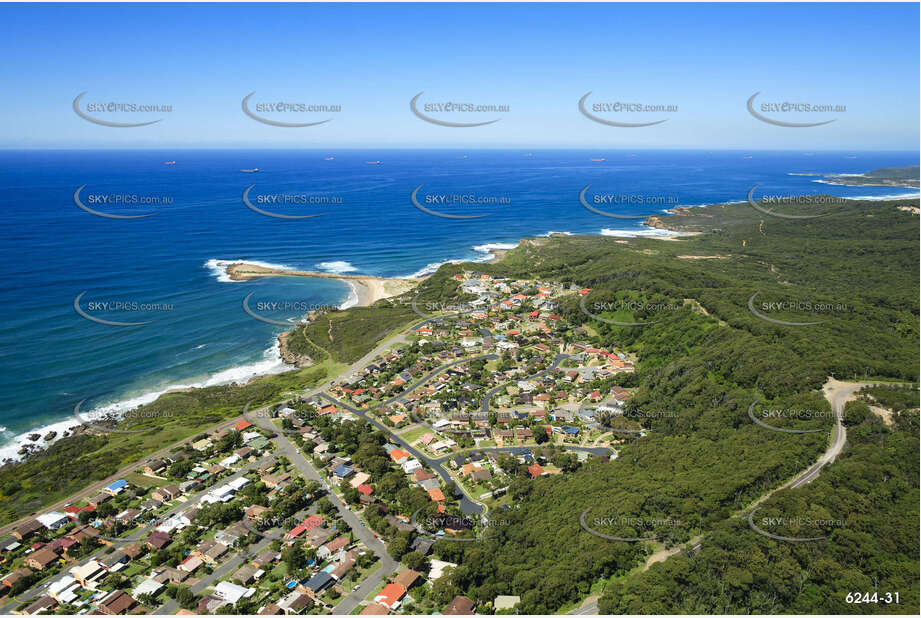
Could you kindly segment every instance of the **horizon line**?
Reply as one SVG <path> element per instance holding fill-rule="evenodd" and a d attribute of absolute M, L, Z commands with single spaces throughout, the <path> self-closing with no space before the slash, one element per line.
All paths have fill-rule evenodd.
<path fill-rule="evenodd" d="M 900 152 L 921 153 L 921 146 L 914 149 L 906 147 L 898 148 L 861 148 L 780 149 L 776 148 L 756 149 L 732 147 L 713 148 L 697 147 L 678 147 L 596 148 L 587 146 L 541 147 L 499 146 L 495 147 L 423 146 L 407 147 L 359 146 L 337 147 L 300 147 L 244 146 L 222 147 L 213 146 L 191 147 L 187 146 L 175 147 L 166 146 L 132 147 L 101 146 L 97 147 L 66 147 L 62 146 L 48 147 L 32 147 L 0 146 L 0 151 L 156 151 L 165 150 L 202 151 L 229 151 L 244 150 L 316 152 L 345 151 L 362 151 L 371 150 L 394 151 L 456 150 L 461 151 L 520 151 L 524 152 L 559 151 L 629 152 L 642 151 L 649 152 L 672 151 L 729 152 L 785 152 L 808 153 Z"/>

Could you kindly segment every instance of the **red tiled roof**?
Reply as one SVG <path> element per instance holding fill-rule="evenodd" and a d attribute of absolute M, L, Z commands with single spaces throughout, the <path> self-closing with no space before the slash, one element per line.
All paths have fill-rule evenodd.
<path fill-rule="evenodd" d="M 395 461 L 399 461 L 401 459 L 409 457 L 411 454 L 401 449 L 393 449 L 389 454 L 391 458 Z"/>
<path fill-rule="evenodd" d="M 406 595 L 407 591 L 405 587 L 399 584 L 394 583 L 390 583 L 382 589 L 380 593 L 374 598 L 380 599 L 378 602 L 391 608 Z"/>

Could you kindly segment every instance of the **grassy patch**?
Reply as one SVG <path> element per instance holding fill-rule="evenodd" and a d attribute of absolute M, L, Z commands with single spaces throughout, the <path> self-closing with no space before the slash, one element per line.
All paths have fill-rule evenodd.
<path fill-rule="evenodd" d="M 421 427 L 415 428 L 399 435 L 406 440 L 411 443 L 417 440 L 422 436 L 427 433 L 431 431 L 428 427 Z"/>
<path fill-rule="evenodd" d="M 264 377 L 244 385 L 224 385 L 163 394 L 155 401 L 140 407 L 136 417 L 118 424 L 120 430 L 141 430 L 137 433 L 86 433 L 61 439 L 50 448 L 23 462 L 9 466 L 0 471 L 0 524 L 9 523 L 73 494 L 90 484 L 113 475 L 120 469 L 168 446 L 199 434 L 224 421 L 239 415 L 247 402 L 254 406 L 281 401 L 287 393 L 317 385 L 326 378 L 326 369 L 322 366 L 296 370 Z M 146 482 L 156 480 L 139 477 Z"/>

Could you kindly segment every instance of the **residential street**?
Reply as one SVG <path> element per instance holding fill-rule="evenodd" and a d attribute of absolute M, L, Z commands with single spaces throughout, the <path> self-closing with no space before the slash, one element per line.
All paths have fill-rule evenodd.
<path fill-rule="evenodd" d="M 0 608 L 0 613 L 9 614 L 23 601 L 32 601 L 41 596 L 50 584 L 58 579 L 75 567 L 81 566 L 98 557 L 105 551 L 105 545 L 77 562 L 67 564 L 65 570 L 57 575 L 42 582 L 37 586 L 26 591 Z M 197 503 L 211 489 L 210 487 L 190 495 L 188 501 L 177 503 L 158 519 L 165 520 Z M 124 538 L 112 542 L 117 547 L 141 541 L 152 531 L 145 526 Z M 274 458 L 274 454 L 248 464 L 238 470 L 233 474 L 223 479 L 222 483 L 229 482 L 241 476 L 270 459 Z"/>
<path fill-rule="evenodd" d="M 327 488 L 330 501 L 335 505 L 340 515 L 353 531 L 354 536 L 376 555 L 383 565 L 365 581 L 359 591 L 349 592 L 336 607 L 343 613 L 348 613 L 376 586 L 386 577 L 393 573 L 400 564 L 387 553 L 385 543 L 376 537 L 358 516 L 339 499 L 314 467 L 288 438 L 286 434 L 278 431 L 268 418 L 258 417 L 259 426 L 278 434 L 274 441 L 281 454 L 285 455 L 304 478 L 317 481 Z M 363 595 L 359 596 L 362 590 L 367 590 Z"/>
<path fill-rule="evenodd" d="M 232 573 L 246 562 L 249 557 L 260 552 L 270 544 L 271 540 L 267 538 L 262 538 L 244 551 L 237 551 L 224 560 L 211 574 L 203 577 L 191 587 L 191 591 L 198 595 L 214 584 L 218 580 Z M 174 615 L 180 609 L 178 604 L 174 599 L 159 607 L 156 613 L 163 615 Z"/>

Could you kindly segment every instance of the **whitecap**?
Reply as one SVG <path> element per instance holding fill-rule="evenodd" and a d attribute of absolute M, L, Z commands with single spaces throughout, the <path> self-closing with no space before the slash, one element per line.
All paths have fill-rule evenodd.
<path fill-rule="evenodd" d="M 228 368 L 209 375 L 197 380 L 172 384 L 87 410 L 81 410 L 80 415 L 85 421 L 107 418 L 119 418 L 126 412 L 154 401 L 160 396 L 168 391 L 231 384 L 244 384 L 254 377 L 279 373 L 291 369 L 281 358 L 279 342 L 275 339 L 271 347 L 264 351 L 262 360 L 252 363 Z M 19 449 L 26 444 L 31 444 L 40 450 L 62 437 L 65 431 L 82 423 L 76 418 L 72 417 L 65 420 L 53 423 L 19 434 L 0 447 L 0 463 L 5 459 L 20 460 Z M 46 442 L 42 437 L 52 430 L 58 433 L 54 440 Z M 27 438 L 32 434 L 40 434 L 40 438 L 34 442 Z"/>
<path fill-rule="evenodd" d="M 292 270 L 288 266 L 270 263 L 256 260 L 244 259 L 227 260 L 215 259 L 209 259 L 204 263 L 204 267 L 210 271 L 216 278 L 219 282 L 236 282 L 227 274 L 227 267 L 233 264 L 241 263 L 250 264 L 267 268 L 286 270 Z"/>
<path fill-rule="evenodd" d="M 330 261 L 328 262 L 321 262 L 316 265 L 317 270 L 338 274 L 357 271 L 358 269 L 349 262 L 347 261 Z"/>
<path fill-rule="evenodd" d="M 651 237 L 674 236 L 681 235 L 681 232 L 660 229 L 656 228 L 652 229 L 628 230 L 622 230 L 603 228 L 599 233 L 605 236 L 628 237 Z"/>

